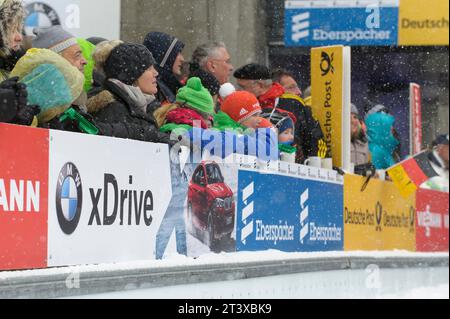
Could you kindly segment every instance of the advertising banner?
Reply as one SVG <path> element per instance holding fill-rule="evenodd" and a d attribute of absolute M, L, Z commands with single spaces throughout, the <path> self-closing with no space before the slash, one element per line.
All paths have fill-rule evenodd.
<path fill-rule="evenodd" d="M 238 251 L 260 251 L 272 249 L 289 252 L 339 251 L 343 249 L 343 242 L 344 238 L 342 213 L 343 203 L 343 185 L 337 182 L 328 182 L 286 174 L 287 175 L 241 169 L 239 173 L 239 179 L 237 213 L 237 236 L 236 243 Z"/>
<path fill-rule="evenodd" d="M 398 40 L 398 1 L 346 1 L 342 3 L 335 1 L 317 1 L 297 0 L 285 2 L 285 43 L 286 47 L 304 46 L 311 47 L 336 45 L 355 46 L 387 46 L 396 45 Z"/>
<path fill-rule="evenodd" d="M 184 254 L 190 257 L 198 257 L 204 254 L 236 251 L 236 211 L 238 171 L 241 163 L 255 162 L 249 157 L 234 155 L 224 160 L 205 154 L 199 163 L 192 163 L 191 161 L 171 164 L 173 196 L 158 233 L 156 244 L 156 259 L 163 259 L 172 254 Z M 181 160 L 185 155 L 189 158 L 189 152 L 185 148 L 180 156 Z"/>
<path fill-rule="evenodd" d="M 0 270 L 13 270 L 39 268 L 45 268 L 47 264 L 47 232 L 48 194 L 48 158 L 49 154 L 48 131 L 4 124 L 0 124 Z"/>
<path fill-rule="evenodd" d="M 51 131 L 50 136 L 49 193 L 49 219 L 48 266 L 55 266 L 96 263 L 111 263 L 136 260 L 155 260 L 155 248 L 156 236 L 172 195 L 168 145 L 146 143 L 136 141 Z"/>
<path fill-rule="evenodd" d="M 417 46 L 436 45 L 449 46 L 449 0 L 430 0 L 426 1 L 420 0 L 400 0 L 399 23 L 399 46 Z"/>
<path fill-rule="evenodd" d="M 416 230 L 415 217 L 415 194 L 411 195 L 406 199 L 400 195 L 398 190 L 393 183 L 372 179 L 368 184 L 365 190 L 361 190 L 367 178 L 347 174 L 345 177 L 344 198 L 345 251 L 364 250 L 392 250 L 399 249 L 411 251 L 415 251 Z"/>
<path fill-rule="evenodd" d="M 416 195 L 416 208 L 417 206 L 416 228 L 417 240 L 416 238 L 417 251 L 422 252 L 449 252 L 449 200 L 448 193 L 439 192 L 430 190 L 419 189 Z"/>
<path fill-rule="evenodd" d="M 25 0 L 24 3 L 27 11 L 27 15 L 25 21 L 25 30 L 27 35 L 33 35 L 33 29 L 41 27 L 47 27 L 55 25 L 62 25 L 64 29 L 70 32 L 77 37 L 86 38 L 96 36 L 108 39 L 120 39 L 120 30 L 121 0 L 98 0 L 94 1 L 78 0 Z"/>
<path fill-rule="evenodd" d="M 350 66 L 351 64 L 350 47 L 335 46 L 337 47 L 324 47 L 311 49 L 311 70 L 312 92 L 313 100 L 312 107 L 314 115 L 321 123 L 328 149 L 331 150 L 334 166 L 345 168 L 349 168 L 350 162 L 350 145 L 351 139 L 350 134 L 351 130 L 350 126 L 351 110 L 351 73 Z"/>
<path fill-rule="evenodd" d="M 410 150 L 410 154 L 413 155 L 420 153 L 422 150 L 422 139 L 423 135 L 422 126 L 422 96 L 421 89 L 420 85 L 411 82 L 410 89 L 410 127 L 411 131 L 410 138 L 411 147 Z"/>

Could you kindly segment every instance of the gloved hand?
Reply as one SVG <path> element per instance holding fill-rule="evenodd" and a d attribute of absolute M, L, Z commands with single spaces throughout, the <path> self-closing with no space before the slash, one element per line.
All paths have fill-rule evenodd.
<path fill-rule="evenodd" d="M 23 90 L 23 85 L 18 83 L 18 78 L 16 77 L 5 81 L 0 84 L 0 122 L 11 122 L 16 116 L 19 109 L 20 104 L 23 104 L 23 96 L 25 93 L 25 106 L 26 104 L 26 88 L 24 93 Z"/>
<path fill-rule="evenodd" d="M 80 133 L 79 125 L 78 121 L 71 119 L 66 119 L 65 121 L 61 123 L 61 130 L 69 132 L 73 132 Z"/>
<path fill-rule="evenodd" d="M 25 84 L 18 82 L 19 78 L 15 77 L 7 80 L 0 85 L 0 114 L 2 121 L 20 125 L 24 125 L 28 126 L 32 124 L 34 117 L 40 113 L 40 107 L 36 105 L 31 106 L 27 105 L 28 99 L 28 95 Z"/>
<path fill-rule="evenodd" d="M 29 126 L 33 123 L 34 117 L 38 115 L 41 111 L 41 110 L 40 106 L 36 105 L 26 105 L 22 107 L 21 107 L 18 112 L 16 117 L 13 122 L 16 124 L 20 125 Z"/>

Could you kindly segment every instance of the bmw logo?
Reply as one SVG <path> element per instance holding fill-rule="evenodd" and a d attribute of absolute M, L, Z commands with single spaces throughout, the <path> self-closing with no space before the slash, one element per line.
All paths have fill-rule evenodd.
<path fill-rule="evenodd" d="M 66 163 L 60 172 L 58 176 L 56 195 L 56 208 L 58 221 L 63 232 L 68 235 L 72 234 L 76 230 L 81 216 L 82 204 L 82 186 L 80 174 L 76 166 L 72 163 Z"/>
<path fill-rule="evenodd" d="M 33 29 L 41 27 L 48 27 L 57 25 L 61 25 L 60 19 L 57 13 L 53 8 L 46 4 L 41 2 L 33 2 L 25 6 L 27 11 L 25 22 L 25 30 L 27 35 L 33 35 Z"/>

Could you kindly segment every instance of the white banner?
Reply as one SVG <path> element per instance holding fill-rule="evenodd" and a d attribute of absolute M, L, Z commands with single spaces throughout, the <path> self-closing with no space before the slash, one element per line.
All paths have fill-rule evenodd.
<path fill-rule="evenodd" d="M 33 29 L 37 27 L 45 27 L 55 25 L 61 25 L 68 31 L 81 38 L 98 37 L 103 37 L 111 40 L 120 38 L 121 0 L 97 0 L 93 1 L 83 0 L 25 0 L 24 3 L 27 9 L 28 13 L 25 23 L 26 34 L 30 35 L 33 34 Z"/>
<path fill-rule="evenodd" d="M 156 234 L 169 204 L 172 194 L 168 145 L 146 143 L 129 140 L 116 139 L 54 131 L 50 131 L 49 202 L 48 266 L 58 266 L 96 263 L 111 263 L 134 260 L 155 260 L 155 250 Z"/>

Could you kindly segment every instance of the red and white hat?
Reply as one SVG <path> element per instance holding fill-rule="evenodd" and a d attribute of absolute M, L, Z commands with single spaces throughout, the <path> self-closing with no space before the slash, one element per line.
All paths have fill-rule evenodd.
<path fill-rule="evenodd" d="M 259 114 L 263 111 L 262 110 L 258 100 L 254 95 L 248 92 L 244 91 L 238 91 L 228 96 L 224 101 L 221 107 L 222 111 L 230 116 L 235 122 L 241 123 L 252 116 Z"/>

